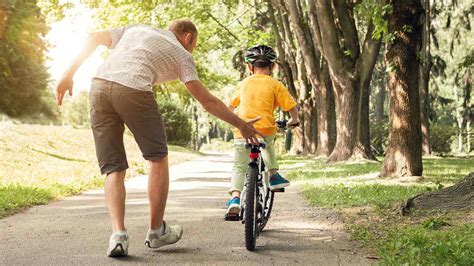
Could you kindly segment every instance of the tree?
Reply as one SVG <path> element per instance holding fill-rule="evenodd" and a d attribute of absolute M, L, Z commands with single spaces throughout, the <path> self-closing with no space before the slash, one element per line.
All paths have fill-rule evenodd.
<path fill-rule="evenodd" d="M 90 127 L 89 106 L 89 99 L 87 91 L 79 91 L 77 95 L 76 95 L 70 99 L 65 101 L 62 110 L 63 121 L 72 126 L 77 127 Z"/>
<path fill-rule="evenodd" d="M 471 125 L 473 110 L 473 104 L 471 95 L 472 87 L 472 68 L 474 55 L 474 51 L 472 45 L 474 38 L 472 31 L 473 26 L 472 13 L 472 4 L 465 1 L 442 1 L 438 2 L 433 2 L 431 7 L 432 19 L 431 37 L 432 41 L 431 49 L 432 53 L 432 60 L 431 83 L 433 90 L 430 90 L 431 98 L 430 117 L 433 121 L 446 127 L 451 127 L 453 123 L 457 128 L 457 141 L 453 147 L 454 151 L 460 153 L 468 153 L 472 150 Z"/>
<path fill-rule="evenodd" d="M 385 57 L 386 63 L 390 69 L 388 76 L 388 83 L 390 94 L 390 122 L 388 144 L 386 155 L 381 171 L 381 177 L 422 176 L 422 165 L 421 142 L 420 104 L 418 87 L 419 73 L 419 60 L 417 56 L 420 51 L 422 36 L 422 25 L 419 21 L 424 11 L 419 0 L 391 0 L 393 10 L 388 19 L 388 30 L 392 40 L 387 45 L 387 51 Z"/>
<path fill-rule="evenodd" d="M 317 29 L 317 25 L 316 16 L 314 15 L 315 9 L 314 3 L 309 1 L 305 11 L 305 6 L 298 1 L 284 1 L 284 6 L 290 17 L 290 21 L 295 33 L 298 46 L 303 58 L 305 68 L 312 88 L 311 92 L 305 92 L 303 105 L 304 119 L 303 123 L 309 127 L 305 134 L 305 140 L 311 138 L 310 142 L 315 144 L 306 150 L 318 156 L 328 156 L 332 149 L 331 140 L 329 136 L 331 134 L 330 121 L 332 93 L 332 86 L 327 62 L 322 56 L 318 46 L 321 38 Z M 309 122 L 316 118 L 316 126 Z M 316 143 L 311 140 L 317 138 Z M 314 133 L 310 132 L 313 127 Z"/>
<path fill-rule="evenodd" d="M 39 116 L 37 115 L 53 116 L 57 113 L 53 110 L 52 98 L 52 93 L 48 88 L 48 82 L 49 76 L 44 65 L 44 54 L 47 48 L 47 44 L 44 39 L 48 29 L 45 23 L 45 19 L 35 1 L 1 1 L 0 7 L 0 111 L 12 117 L 19 117 L 31 115 Z"/>
<path fill-rule="evenodd" d="M 449 210 L 472 209 L 474 208 L 474 172 L 472 172 L 456 184 L 452 186 L 435 191 L 423 193 L 410 198 L 403 204 L 401 210 L 402 214 L 407 214 L 413 209 L 421 209 L 430 210 L 435 209 L 440 210 Z"/>
<path fill-rule="evenodd" d="M 364 40 L 361 44 L 354 16 L 354 6 L 344 1 L 317 0 L 313 10 L 310 15 L 315 17 L 319 40 L 320 51 L 329 65 L 335 95 L 337 111 L 337 137 L 335 147 L 329 158 L 329 161 L 340 161 L 349 159 L 353 156 L 374 159 L 370 146 L 368 111 L 369 89 L 371 74 L 378 56 L 381 43 L 381 35 L 384 24 L 378 25 L 373 21 L 380 21 L 386 10 L 384 6 L 385 0 L 378 3 L 368 2 L 362 2 L 372 7 L 367 20 L 367 29 Z M 313 7 L 310 0 L 309 8 Z"/>
<path fill-rule="evenodd" d="M 428 155 L 431 153 L 430 144 L 429 117 L 429 81 L 431 66 L 430 41 L 431 18 L 430 5 L 429 0 L 422 0 L 422 5 L 424 10 L 422 36 L 422 40 L 421 59 L 419 71 L 419 88 L 420 96 L 421 118 L 422 142 L 422 151 L 424 155 Z"/>

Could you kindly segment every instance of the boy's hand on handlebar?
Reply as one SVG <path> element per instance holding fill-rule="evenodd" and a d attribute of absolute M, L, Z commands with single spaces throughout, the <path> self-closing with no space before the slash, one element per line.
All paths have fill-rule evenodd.
<path fill-rule="evenodd" d="M 257 117 L 246 122 L 242 120 L 241 124 L 238 128 L 243 138 L 247 141 L 245 142 L 250 143 L 254 145 L 258 145 L 259 143 L 258 139 L 256 135 L 262 135 L 254 128 L 253 124 L 259 120 L 261 119 L 261 117 Z"/>
<path fill-rule="evenodd" d="M 298 119 L 296 119 L 290 118 L 287 122 L 287 127 L 292 128 L 299 126 L 300 123 Z"/>

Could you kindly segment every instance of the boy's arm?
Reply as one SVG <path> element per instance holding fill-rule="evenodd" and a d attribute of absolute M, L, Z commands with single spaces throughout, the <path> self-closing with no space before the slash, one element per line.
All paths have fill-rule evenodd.
<path fill-rule="evenodd" d="M 240 99 L 238 95 L 236 96 L 232 99 L 231 100 L 228 106 L 228 107 L 232 112 L 236 109 L 240 102 Z"/>
<path fill-rule="evenodd" d="M 228 108 L 232 111 L 234 111 L 240 103 L 240 92 L 239 94 L 240 88 L 240 84 L 238 84 L 236 88 L 236 90 L 231 99 L 229 103 Z"/>
<path fill-rule="evenodd" d="M 62 105 L 62 101 L 66 91 L 69 91 L 69 94 L 72 95 L 73 83 L 73 77 L 75 73 L 82 63 L 86 59 L 92 54 L 99 45 L 110 46 L 111 42 L 111 36 L 109 31 L 97 31 L 99 32 L 94 32 L 89 35 L 83 48 L 79 54 L 74 58 L 72 63 L 63 75 L 57 86 L 56 93 L 57 102 L 60 107 Z"/>
<path fill-rule="evenodd" d="M 295 106 L 295 107 L 288 111 L 290 115 L 290 119 L 287 123 L 288 127 L 293 127 L 297 124 L 299 123 L 298 108 L 298 106 Z"/>
<path fill-rule="evenodd" d="M 298 106 L 296 102 L 291 95 L 286 87 L 281 83 L 280 83 L 278 88 L 276 97 L 277 103 L 282 109 L 282 110 L 286 111 L 290 113 L 290 120 L 286 123 L 290 127 L 295 126 L 299 123 L 298 110 Z"/>

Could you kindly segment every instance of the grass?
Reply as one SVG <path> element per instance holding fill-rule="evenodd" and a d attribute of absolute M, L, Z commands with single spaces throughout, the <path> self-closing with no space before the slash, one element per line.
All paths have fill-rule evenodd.
<path fill-rule="evenodd" d="M 17 125 L 10 123 L 0 123 L 0 218 L 12 214 L 32 205 L 43 204 L 57 198 L 72 194 L 76 194 L 90 188 L 103 186 L 104 178 L 100 173 L 96 159 L 92 133 L 90 129 L 75 129 L 67 127 L 31 125 Z M 141 152 L 131 136 L 125 134 L 125 144 L 130 168 L 128 172 L 128 176 L 143 174 L 147 171 L 148 166 L 141 156 Z M 197 154 L 185 148 L 174 146 L 169 146 L 169 158 L 170 164 L 175 164 L 195 157 Z"/>
<path fill-rule="evenodd" d="M 303 192 L 306 198 L 310 199 L 312 203 L 319 206 L 343 208 L 371 205 L 380 208 L 387 208 L 397 202 L 403 201 L 409 197 L 426 191 L 430 189 L 430 187 L 415 185 L 417 186 L 389 185 L 375 184 L 365 185 L 346 186 L 342 184 L 317 187 L 319 186 L 308 185 L 303 188 Z"/>
<path fill-rule="evenodd" d="M 351 229 L 354 238 L 360 241 L 371 248 L 376 250 L 381 259 L 381 264 L 392 265 L 473 265 L 474 261 L 474 224 L 465 224 L 453 227 L 448 224 L 440 228 L 430 228 L 425 226 L 424 223 L 411 225 L 400 224 L 397 226 L 386 227 L 386 222 L 379 225 L 373 223 L 369 225 L 364 225 L 352 226 Z M 434 218 L 427 218 L 426 220 L 431 222 Z"/>
<path fill-rule="evenodd" d="M 302 184 L 304 196 L 314 205 L 333 208 L 340 214 L 351 234 L 353 239 L 360 241 L 380 258 L 379 263 L 389 265 L 474 265 L 474 211 L 462 211 L 442 212 L 438 211 L 424 212 L 419 211 L 412 213 L 408 216 L 401 216 L 399 212 L 399 205 L 410 197 L 428 190 L 435 190 L 442 187 L 451 185 L 461 179 L 470 172 L 474 171 L 474 158 L 440 158 L 432 157 L 423 159 L 424 169 L 424 179 L 416 183 L 403 183 L 377 178 L 377 174 L 380 170 L 381 163 L 361 162 L 326 164 L 323 159 L 313 159 L 306 157 L 284 156 L 280 158 L 281 167 L 287 171 L 287 176 L 295 182 Z"/>

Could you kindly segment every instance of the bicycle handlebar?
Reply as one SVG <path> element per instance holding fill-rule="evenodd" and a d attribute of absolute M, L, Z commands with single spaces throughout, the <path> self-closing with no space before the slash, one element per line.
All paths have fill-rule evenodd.
<path fill-rule="evenodd" d="M 281 129 L 285 129 L 288 125 L 287 124 L 288 120 L 278 120 L 277 122 L 276 120 L 277 127 Z M 291 125 L 288 126 L 292 127 L 296 127 L 300 126 L 300 123 L 299 122 Z"/>
<path fill-rule="evenodd" d="M 297 127 L 301 125 L 300 124 L 299 122 L 291 125 L 287 125 L 288 120 L 277 120 L 276 123 L 278 128 L 283 129 L 287 128 L 287 126 L 293 127 Z M 259 145 L 253 145 L 249 143 L 248 143 L 246 144 L 245 145 L 245 149 L 254 148 L 266 148 L 266 144 L 264 143 L 259 143 Z"/>

